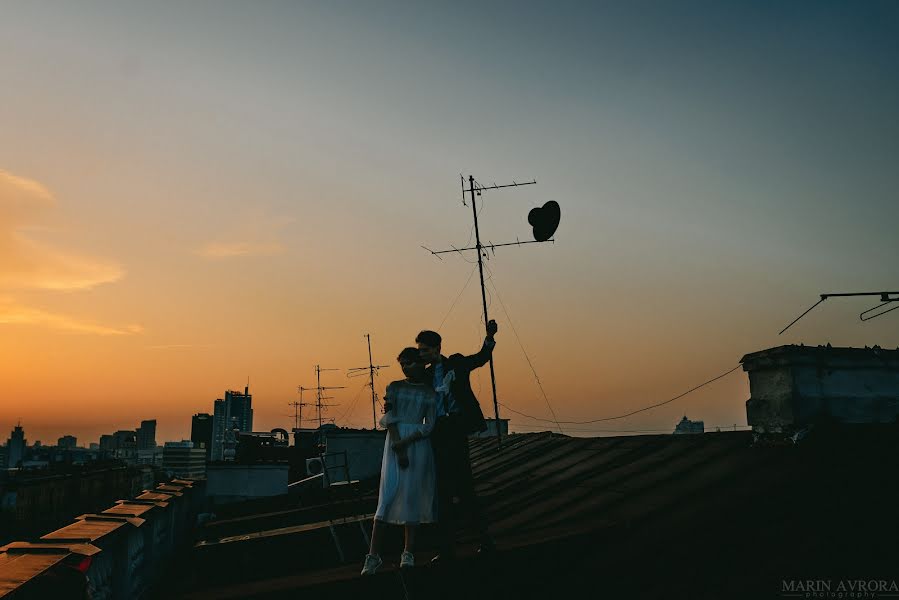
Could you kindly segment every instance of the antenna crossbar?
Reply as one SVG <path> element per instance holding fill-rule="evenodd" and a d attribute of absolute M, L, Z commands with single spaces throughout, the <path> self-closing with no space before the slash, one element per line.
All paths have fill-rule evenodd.
<path fill-rule="evenodd" d="M 515 182 L 514 179 L 512 183 L 499 185 L 495 184 L 487 185 L 483 185 L 476 181 L 473 182 L 473 190 L 476 192 L 484 191 L 494 189 L 498 189 L 537 184 L 536 179 L 533 180 L 524 182 Z"/>
<path fill-rule="evenodd" d="M 512 246 L 516 246 L 526 244 L 554 242 L 553 238 L 544 241 L 532 240 L 511 242 L 507 243 L 495 244 L 490 243 L 481 245 L 480 249 L 490 249 L 492 250 L 499 247 Z M 434 255 L 435 255 L 473 250 L 478 250 L 478 246 L 462 248 L 455 248 L 447 250 L 441 250 L 435 251 L 423 246 L 421 247 Z"/>

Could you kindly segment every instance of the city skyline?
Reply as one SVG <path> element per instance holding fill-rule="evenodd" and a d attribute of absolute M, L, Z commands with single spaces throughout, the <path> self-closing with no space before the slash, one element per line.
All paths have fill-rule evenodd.
<path fill-rule="evenodd" d="M 0 431 L 5 436 L 20 418 L 30 439 L 53 440 L 70 433 L 85 441 L 156 418 L 157 441 L 188 439 L 192 414 L 210 413 L 224 389 L 252 388 L 255 429 L 291 426 L 297 386 L 314 386 L 314 365 L 344 369 L 368 362 L 364 334 L 371 334 L 374 363 L 391 365 L 375 380 L 378 393 L 401 375 L 394 358 L 423 329 L 441 329 L 445 352 L 476 352 L 484 335 L 472 257 L 449 255 L 439 260 L 420 247 L 462 246 L 470 238 L 471 208 L 462 204 L 459 173 L 487 183 L 537 179 L 537 186 L 484 194 L 480 225 L 484 243 L 529 239 L 528 210 L 555 199 L 563 211 L 555 243 L 497 249 L 487 263 L 490 316 L 498 321 L 496 371 L 499 400 L 519 412 L 550 419 L 538 378 L 559 420 L 582 421 L 618 415 L 670 398 L 735 366 L 744 354 L 783 344 L 895 347 L 899 342 L 899 312 L 863 324 L 856 317 L 872 300 L 829 301 L 781 336 L 776 333 L 822 293 L 896 289 L 895 270 L 887 259 L 899 248 L 892 226 L 897 220 L 899 13 L 894 3 L 825 2 L 720 4 L 700 2 L 542 7 L 535 3 L 427 7 L 397 2 L 355 6 L 230 3 L 182 6 L 117 6 L 94 2 L 16 5 L 0 23 L 0 85 L 5 91 L 0 126 L 0 373 L 10 399 L 0 403 Z M 672 430 L 684 414 L 712 426 L 746 423 L 747 378 L 740 370 L 676 402 L 592 430 Z M 329 416 L 348 426 L 371 426 L 371 406 L 361 382 L 336 371 L 322 385 L 341 385 Z M 488 416 L 492 414 L 489 374 L 480 369 L 472 383 Z M 556 428 L 501 410 L 514 432 Z"/>

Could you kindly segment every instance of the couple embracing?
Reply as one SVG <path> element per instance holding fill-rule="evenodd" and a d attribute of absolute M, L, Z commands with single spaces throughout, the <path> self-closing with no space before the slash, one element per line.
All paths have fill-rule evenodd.
<path fill-rule="evenodd" d="M 492 320 L 487 323 L 487 335 L 480 351 L 473 355 L 453 354 L 447 358 L 441 354 L 441 336 L 433 331 L 421 331 L 415 339 L 417 347 L 404 348 L 397 358 L 406 379 L 389 383 L 385 396 L 385 413 L 380 422 L 388 431 L 382 463 L 378 506 L 375 514 L 370 549 L 362 570 L 363 575 L 374 574 L 381 565 L 380 551 L 386 523 L 405 527 L 405 544 L 400 563 L 401 568 L 414 566 L 414 550 L 418 524 L 437 523 L 440 551 L 431 563 L 444 563 L 454 559 L 453 497 L 459 497 L 460 506 L 481 538 L 479 553 L 490 552 L 494 547 L 483 512 L 475 494 L 468 450 L 468 434 L 486 430 L 485 419 L 470 384 L 469 373 L 489 362 L 495 344 L 496 322 Z"/>

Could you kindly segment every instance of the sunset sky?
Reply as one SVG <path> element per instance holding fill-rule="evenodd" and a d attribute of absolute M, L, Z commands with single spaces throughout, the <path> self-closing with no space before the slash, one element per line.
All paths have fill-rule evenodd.
<path fill-rule="evenodd" d="M 555 244 L 502 248 L 489 258 L 491 316 L 501 325 L 495 357 L 500 401 L 541 419 L 551 416 L 526 359 L 527 353 L 559 419 L 578 421 L 617 415 L 669 398 L 735 366 L 743 354 L 786 343 L 899 346 L 899 311 L 864 324 L 856 316 L 875 300 L 829 300 L 781 337 L 776 333 L 825 292 L 896 290 L 899 243 L 899 4 L 892 2 L 505 2 L 350 2 L 0 2 L 0 382 L 0 442 L 20 418 L 30 443 L 74 433 L 82 446 L 104 434 L 158 418 L 157 442 L 188 437 L 192 413 L 211 412 L 213 400 L 250 382 L 257 430 L 290 426 L 297 385 L 313 386 L 313 365 L 344 369 L 368 364 L 365 333 L 371 333 L 376 363 L 393 365 L 381 373 L 376 389 L 401 376 L 393 358 L 422 328 L 441 328 L 446 352 L 477 350 L 484 331 L 473 255 L 433 257 L 423 249 L 466 245 L 472 227 L 471 208 L 461 204 L 459 173 L 489 184 L 536 178 L 537 186 L 485 193 L 480 222 L 483 241 L 530 240 L 527 211 L 553 198 L 563 209 Z M 663 408 L 607 423 L 562 428 L 572 435 L 612 435 L 605 430 L 671 430 L 683 414 L 714 425 L 746 424 L 747 375 L 740 371 Z M 371 426 L 371 405 L 362 382 L 336 370 L 323 375 L 323 384 L 338 386 L 329 415 L 345 426 Z M 488 372 L 482 368 L 472 382 L 486 413 L 493 414 Z M 516 431 L 552 428 L 507 412 Z"/>

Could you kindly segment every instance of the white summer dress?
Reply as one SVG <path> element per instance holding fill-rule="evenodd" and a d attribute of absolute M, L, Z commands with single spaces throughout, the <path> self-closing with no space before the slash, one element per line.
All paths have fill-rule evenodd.
<path fill-rule="evenodd" d="M 388 385 L 385 397 L 392 405 L 392 409 L 381 418 L 380 423 L 385 429 L 388 425 L 396 424 L 401 439 L 417 431 L 426 437 L 407 446 L 408 467 L 400 468 L 397 455 L 391 446 L 392 442 L 388 433 L 383 454 L 378 505 L 374 519 L 393 524 L 407 524 L 432 523 L 436 521 L 436 474 L 434 457 L 429 437 L 436 419 L 436 393 L 428 384 L 415 384 L 405 381 L 395 381 Z"/>

